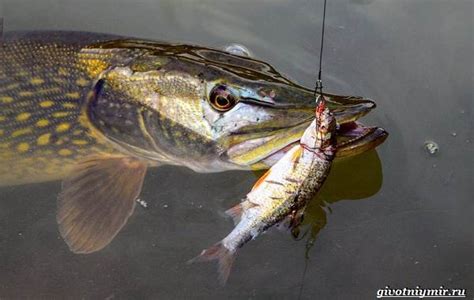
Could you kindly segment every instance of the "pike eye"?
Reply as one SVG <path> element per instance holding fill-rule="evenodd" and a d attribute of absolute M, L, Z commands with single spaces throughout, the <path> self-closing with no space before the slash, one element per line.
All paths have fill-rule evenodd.
<path fill-rule="evenodd" d="M 218 86 L 217 86 L 212 89 L 209 97 L 209 101 L 213 108 L 218 111 L 223 112 L 227 111 L 234 107 L 237 102 L 237 101 L 236 97 L 232 95 L 231 91 L 226 87 L 221 85 L 220 85 Z"/>

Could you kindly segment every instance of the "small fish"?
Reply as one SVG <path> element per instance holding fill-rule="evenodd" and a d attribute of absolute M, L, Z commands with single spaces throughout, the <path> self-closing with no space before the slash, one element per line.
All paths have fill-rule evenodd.
<path fill-rule="evenodd" d="M 320 189 L 328 174 L 336 151 L 335 138 L 336 122 L 321 96 L 316 109 L 316 118 L 305 131 L 299 143 L 290 150 L 269 170 L 259 179 L 243 201 L 234 207 L 225 212 L 234 218 L 236 226 L 230 234 L 217 244 L 204 251 L 189 262 L 201 261 L 218 260 L 219 266 L 219 278 L 222 283 L 226 282 L 237 250 L 250 240 L 254 239 L 271 227 L 279 223 L 288 221 L 289 227 L 295 228 L 302 220 L 302 212 L 308 203 Z"/>
<path fill-rule="evenodd" d="M 47 31 L 43 32 L 5 32 L 0 43 L 0 187 L 57 180 L 64 182 L 58 201 L 57 221 L 61 235 L 74 253 L 91 253 L 106 247 L 126 223 L 133 211 L 148 168 L 166 165 L 185 166 L 197 172 L 219 172 L 229 170 L 251 170 L 267 168 L 293 143 L 298 141 L 314 114 L 313 92 L 287 79 L 267 63 L 248 57 L 233 55 L 221 50 L 183 44 L 172 44 L 97 33 Z M 325 94 L 329 108 L 333 111 L 341 130 L 337 130 L 341 140 L 338 153 L 356 154 L 375 147 L 385 139 L 386 131 L 361 130 L 353 137 L 355 121 L 375 107 L 374 101 L 362 98 Z"/>

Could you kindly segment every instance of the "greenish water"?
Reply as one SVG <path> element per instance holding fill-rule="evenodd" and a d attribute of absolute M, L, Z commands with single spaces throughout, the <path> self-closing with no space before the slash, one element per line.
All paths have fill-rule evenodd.
<path fill-rule="evenodd" d="M 362 120 L 365 124 L 383 127 L 390 133 L 388 140 L 374 152 L 336 163 L 320 197 L 310 205 L 305 222 L 310 230 L 301 240 L 295 241 L 290 234 L 273 230 L 246 245 L 239 254 L 226 287 L 218 286 L 215 263 L 187 265 L 186 261 L 226 235 L 232 228 L 232 221 L 222 216 L 224 211 L 239 201 L 248 191 L 258 176 L 250 172 L 229 172 L 218 174 L 197 174 L 184 168 L 168 167 L 152 170 L 147 175 L 141 198 L 149 204 L 147 208 L 138 207 L 126 226 L 106 249 L 92 255 L 73 255 L 60 238 L 55 220 L 56 196 L 60 189 L 60 182 L 0 188 L 0 298 L 147 299 L 297 299 L 303 284 L 301 299 L 373 299 L 377 290 L 386 286 L 397 287 L 465 288 L 472 299 L 474 266 L 472 161 L 473 147 L 473 1 L 399 0 L 329 0 L 323 76 L 327 92 L 361 95 L 374 99 L 379 107 Z M 4 17 L 4 30 L 32 30 L 51 29 L 95 31 L 161 40 L 187 42 L 218 48 L 233 43 L 243 44 L 258 58 L 266 61 L 304 85 L 312 87 L 317 67 L 322 1 L 199 1 L 106 1 L 0 0 L 0 16 Z M 429 155 L 424 148 L 425 140 L 434 140 L 440 146 L 437 155 Z M 305 255 L 308 237 L 316 238 L 306 260 Z"/>

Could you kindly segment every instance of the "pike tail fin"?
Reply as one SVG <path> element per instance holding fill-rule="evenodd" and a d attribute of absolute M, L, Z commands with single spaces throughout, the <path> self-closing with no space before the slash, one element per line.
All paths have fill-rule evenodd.
<path fill-rule="evenodd" d="M 235 258 L 235 252 L 228 249 L 220 242 L 207 249 L 202 251 L 200 255 L 188 261 L 189 264 L 197 262 L 202 262 L 207 261 L 218 260 L 218 265 L 219 281 L 224 286 L 228 279 L 233 262 Z"/>

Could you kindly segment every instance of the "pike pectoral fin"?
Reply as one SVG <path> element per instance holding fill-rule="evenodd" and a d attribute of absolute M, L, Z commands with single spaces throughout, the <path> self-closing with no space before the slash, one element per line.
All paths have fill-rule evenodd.
<path fill-rule="evenodd" d="M 63 181 L 62 191 L 58 198 L 58 205 L 57 220 L 60 232 L 72 252 L 86 254 L 100 250 L 109 244 L 115 236 L 125 224 L 133 212 L 136 200 L 141 190 L 147 167 L 146 163 L 127 157 L 105 158 L 98 157 L 89 159 L 78 164 L 70 176 Z"/>

